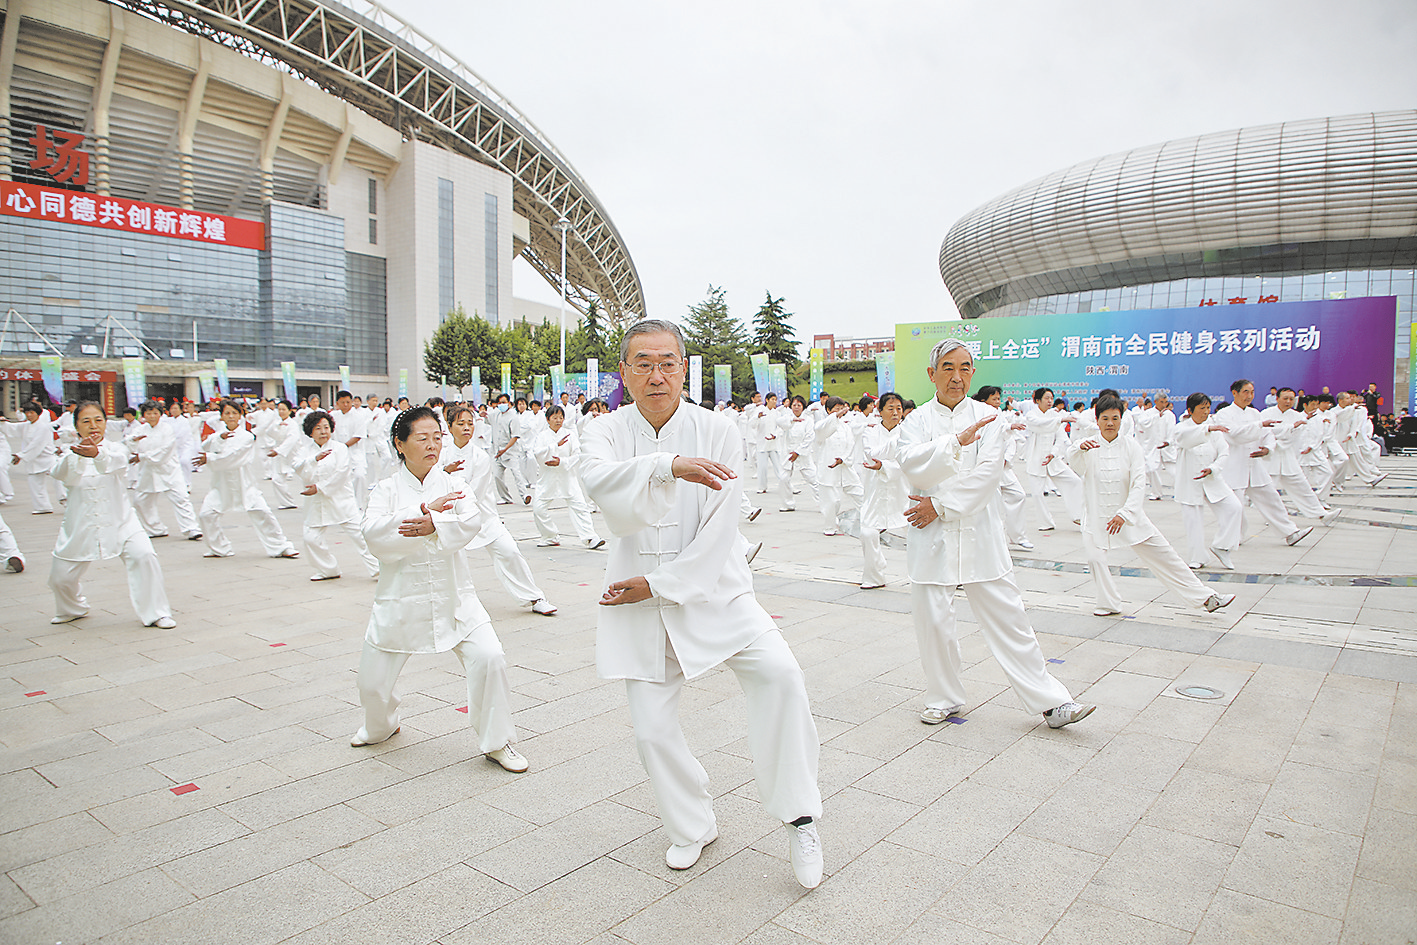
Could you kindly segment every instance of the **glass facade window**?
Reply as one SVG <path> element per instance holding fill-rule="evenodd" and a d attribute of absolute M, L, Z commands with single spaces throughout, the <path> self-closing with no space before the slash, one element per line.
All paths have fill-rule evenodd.
<path fill-rule="evenodd" d="M 484 249 L 485 297 L 484 318 L 492 324 L 499 323 L 498 293 L 498 197 L 493 194 L 484 194 Z"/>
<path fill-rule="evenodd" d="M 438 274 L 440 321 L 452 311 L 456 304 L 454 277 L 454 226 L 455 222 L 454 189 L 452 180 L 440 178 L 438 182 Z"/>
<path fill-rule="evenodd" d="M 378 221 L 374 218 L 368 219 L 368 242 L 372 245 L 377 245 L 378 241 L 378 229 L 377 225 Z"/>
<path fill-rule="evenodd" d="M 378 213 L 377 198 L 377 183 L 376 179 L 372 177 L 368 179 L 368 213 L 373 215 Z"/>

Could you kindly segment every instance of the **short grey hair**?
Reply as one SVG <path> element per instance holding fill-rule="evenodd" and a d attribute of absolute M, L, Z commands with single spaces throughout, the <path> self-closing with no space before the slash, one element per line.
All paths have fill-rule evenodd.
<path fill-rule="evenodd" d="M 620 350 L 620 362 L 628 363 L 629 350 L 631 339 L 637 336 L 658 333 L 669 333 L 676 339 L 681 359 L 687 359 L 685 338 L 679 326 L 675 323 L 670 321 L 657 319 L 644 319 L 630 326 L 623 335 Z"/>
<path fill-rule="evenodd" d="M 944 356 L 957 348 L 965 349 L 970 355 L 972 364 L 973 355 L 964 343 L 954 338 L 946 338 L 937 343 L 932 349 L 930 355 L 929 366 L 932 370 L 937 369 L 940 361 Z"/>

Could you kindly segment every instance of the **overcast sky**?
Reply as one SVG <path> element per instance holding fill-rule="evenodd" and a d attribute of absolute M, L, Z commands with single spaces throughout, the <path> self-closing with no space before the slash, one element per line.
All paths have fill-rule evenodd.
<path fill-rule="evenodd" d="M 894 333 L 894 323 L 958 317 L 938 272 L 938 248 L 949 227 L 968 210 L 1028 181 L 1082 160 L 1165 140 L 1242 126 L 1417 106 L 1417 6 L 1410 0 L 1198 0 L 1189 3 L 1083 2 L 786 2 L 731 0 L 709 3 L 559 0 L 524 3 L 488 0 L 385 0 L 397 12 L 461 58 L 532 119 L 583 175 L 624 237 L 643 283 L 648 315 L 680 319 L 711 284 L 724 286 L 732 313 L 747 321 L 769 291 L 785 298 L 801 343 L 820 331 L 860 337 Z M 557 293 L 519 262 L 514 294 L 555 304 Z"/>

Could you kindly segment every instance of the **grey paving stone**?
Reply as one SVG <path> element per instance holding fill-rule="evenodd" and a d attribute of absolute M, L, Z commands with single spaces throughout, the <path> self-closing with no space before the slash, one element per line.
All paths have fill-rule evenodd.
<path fill-rule="evenodd" d="M 1345 915 L 1363 838 L 1260 815 L 1253 823 L 1225 877 L 1224 885 L 1227 889 L 1338 919 Z"/>
<path fill-rule="evenodd" d="M 1250 825 L 1264 802 L 1268 786 L 1260 782 L 1233 777 L 1187 766 L 1179 770 L 1144 816 L 1143 821 L 1148 825 L 1237 846 L 1243 841 Z"/>
<path fill-rule="evenodd" d="M 549 824 L 504 840 L 466 861 L 477 870 L 522 892 L 529 892 L 564 876 L 634 840 L 655 831 L 660 824 L 657 818 L 611 801 L 600 801 Z"/>
<path fill-rule="evenodd" d="M 1417 814 L 1405 813 L 1391 810 L 1375 809 L 1371 813 L 1363 840 L 1356 874 L 1364 879 L 1417 893 L 1417 833 Z"/>
<path fill-rule="evenodd" d="M 1192 931 L 1196 929 L 1235 855 L 1236 847 L 1140 824 L 1091 879 L 1081 894 L 1082 899 L 1113 909 L 1173 927 Z"/>
<path fill-rule="evenodd" d="M 1188 932 L 1079 899 L 1073 904 L 1043 940 L 1043 945 L 1093 945 L 1098 942 L 1131 942 L 1149 945 L 1186 945 L 1192 940 Z"/>
<path fill-rule="evenodd" d="M 971 780 L 966 780 L 949 791 L 938 803 L 932 804 L 885 837 L 890 842 L 972 867 L 986 856 L 1043 802 L 1040 798 L 996 788 Z"/>
<path fill-rule="evenodd" d="M 157 868 L 150 868 L 26 911 L 0 922 L 0 939 L 12 942 L 79 942 L 92 941 L 192 902 L 196 898 Z"/>
<path fill-rule="evenodd" d="M 1407 945 L 1417 939 L 1413 932 L 1417 927 L 1417 897 L 1412 896 L 1405 890 L 1370 881 L 1359 877 L 1354 882 L 1342 933 L 1339 945 L 1377 945 L 1381 943 L 1396 943 Z"/>
<path fill-rule="evenodd" d="M 1216 895 L 1192 941 L 1192 945 L 1228 945 L 1235 942 L 1283 941 L 1303 945 L 1338 945 L 1343 925 L 1342 921 L 1222 888 Z"/>
<path fill-rule="evenodd" d="M 1363 835 L 1367 823 L 1376 785 L 1374 777 L 1316 767 L 1287 760 L 1274 779 L 1260 812 L 1264 816 L 1359 836 Z"/>
<path fill-rule="evenodd" d="M 1085 770 L 1058 787 L 1017 829 L 1019 833 L 1104 856 L 1112 853 L 1156 800 L 1157 793 L 1143 788 L 1086 777 Z"/>

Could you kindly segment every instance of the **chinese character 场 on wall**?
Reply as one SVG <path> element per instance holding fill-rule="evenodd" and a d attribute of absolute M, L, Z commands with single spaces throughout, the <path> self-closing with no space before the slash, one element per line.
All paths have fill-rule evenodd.
<path fill-rule="evenodd" d="M 86 137 L 82 134 L 57 129 L 53 132 L 54 140 L 50 137 L 50 131 L 43 125 L 36 125 L 34 135 L 28 142 L 35 147 L 36 157 L 30 161 L 30 167 L 35 170 L 44 170 L 58 183 L 69 183 L 79 186 L 87 186 L 90 180 L 89 155 L 80 149 Z"/>

